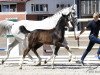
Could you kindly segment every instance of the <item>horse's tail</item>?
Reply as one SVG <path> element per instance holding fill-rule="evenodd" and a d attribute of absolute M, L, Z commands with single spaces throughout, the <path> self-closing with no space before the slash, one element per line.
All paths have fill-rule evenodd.
<path fill-rule="evenodd" d="M 23 32 L 21 33 L 25 34 L 32 32 L 28 30 L 24 27 L 26 26 L 20 26 L 19 28 L 20 32 Z"/>
<path fill-rule="evenodd" d="M 4 20 L 2 21 L 0 21 L 0 36 L 3 35 L 7 35 L 5 34 L 10 33 L 12 26 L 14 23 L 15 22 Z"/>

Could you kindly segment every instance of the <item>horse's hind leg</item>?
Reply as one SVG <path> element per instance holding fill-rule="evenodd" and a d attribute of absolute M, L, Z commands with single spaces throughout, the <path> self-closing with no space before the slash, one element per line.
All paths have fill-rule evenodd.
<path fill-rule="evenodd" d="M 54 48 L 53 49 L 53 53 L 50 58 L 44 61 L 44 65 L 45 64 L 51 60 L 54 56 L 55 46 L 53 46 Z"/>
<path fill-rule="evenodd" d="M 38 57 L 39 61 L 37 65 L 36 66 L 42 65 L 41 64 L 41 58 L 38 54 L 36 50 L 34 50 L 34 54 Z"/>
<path fill-rule="evenodd" d="M 27 35 L 25 35 L 25 38 L 23 42 L 23 45 L 26 50 L 27 46 Z M 33 58 L 29 53 L 27 54 L 29 58 L 33 61 Z"/>
<path fill-rule="evenodd" d="M 45 60 L 45 64 L 52 59 L 52 70 L 54 68 L 54 62 L 57 55 L 58 51 L 60 47 L 59 46 L 56 46 L 56 48 L 53 50 L 53 53 L 52 56 L 49 59 Z M 52 58 L 53 58 L 53 59 Z"/>
<path fill-rule="evenodd" d="M 32 50 L 37 57 L 38 57 L 39 61 L 39 64 L 38 62 L 37 66 L 40 65 L 41 65 L 41 57 L 38 55 L 37 50 L 37 49 L 43 45 L 43 44 L 40 43 L 40 44 L 35 45 L 32 49 Z"/>
<path fill-rule="evenodd" d="M 30 48 L 26 48 L 24 51 L 23 56 L 21 61 L 20 68 L 18 69 L 22 69 L 22 65 L 26 55 L 27 55 L 30 50 Z"/>
<path fill-rule="evenodd" d="M 4 63 L 9 57 L 10 52 L 19 42 L 15 39 L 8 47 L 7 53 L 7 57 L 6 58 L 2 60 L 2 64 L 4 64 Z"/>

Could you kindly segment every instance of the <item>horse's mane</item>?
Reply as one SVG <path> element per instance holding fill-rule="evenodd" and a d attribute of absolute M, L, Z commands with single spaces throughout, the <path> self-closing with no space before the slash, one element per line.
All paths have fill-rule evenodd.
<path fill-rule="evenodd" d="M 63 12 L 64 14 L 66 12 L 67 15 L 69 13 L 68 9 L 69 11 L 70 7 L 66 7 L 62 9 L 57 12 L 53 15 L 49 17 L 48 17 L 45 19 L 43 20 L 51 19 L 55 17 L 55 18 L 59 16 L 57 15 L 61 16 Z"/>

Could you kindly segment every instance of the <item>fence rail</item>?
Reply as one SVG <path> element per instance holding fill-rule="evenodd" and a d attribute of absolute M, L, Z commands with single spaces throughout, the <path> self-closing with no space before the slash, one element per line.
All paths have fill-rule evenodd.
<path fill-rule="evenodd" d="M 55 63 L 58 64 L 58 63 L 61 64 L 69 64 L 67 63 L 72 64 L 76 64 L 77 66 L 76 61 L 79 60 L 80 60 L 81 56 L 82 55 L 75 55 L 77 56 L 74 55 L 71 62 L 68 61 L 68 58 L 70 57 L 66 56 L 57 56 L 55 59 Z M 88 55 L 84 61 L 85 63 L 89 63 L 93 64 L 94 63 L 98 63 L 99 65 L 100 61 L 100 60 L 98 60 L 96 56 L 92 55 L 89 55 L 89 57 Z M 7 64 L 12 63 L 19 64 L 22 57 L 23 56 L 20 56 L 16 57 L 10 57 L 5 63 Z M 27 57 L 25 58 L 24 63 L 31 64 L 35 64 L 32 62 L 38 62 L 37 57 L 35 56 L 33 56 L 34 61 L 32 61 Z M 42 60 L 43 61 L 41 61 L 43 65 L 44 63 L 44 61 L 51 56 L 41 56 Z M 0 64 L 1 62 L 1 61 L 4 57 L 5 59 L 5 56 L 1 56 L 0 59 Z M 52 61 L 47 62 L 50 63 L 52 63 Z"/>

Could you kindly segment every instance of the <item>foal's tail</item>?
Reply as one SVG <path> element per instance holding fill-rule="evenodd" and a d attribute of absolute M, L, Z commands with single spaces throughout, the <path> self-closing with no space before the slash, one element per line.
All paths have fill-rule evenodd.
<path fill-rule="evenodd" d="M 24 34 L 30 33 L 31 32 L 24 27 L 26 26 L 20 26 L 19 28 L 20 32 L 22 32 Z"/>

